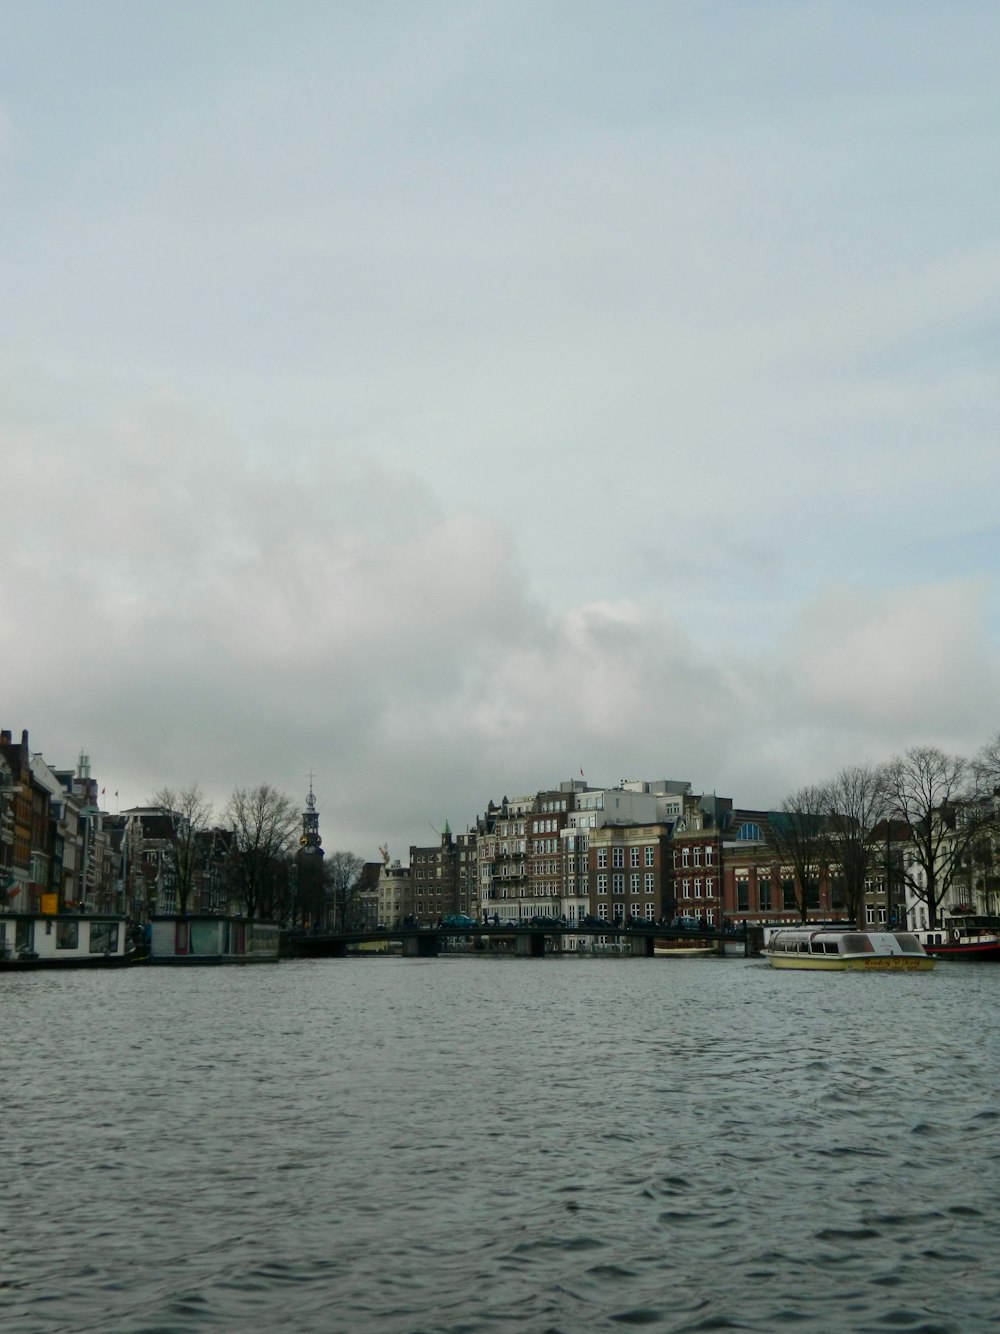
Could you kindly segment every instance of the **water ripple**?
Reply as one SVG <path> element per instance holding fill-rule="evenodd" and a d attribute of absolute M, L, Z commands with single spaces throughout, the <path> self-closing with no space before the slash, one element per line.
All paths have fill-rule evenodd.
<path fill-rule="evenodd" d="M 536 1334 L 642 1326 L 664 1330 L 967 1331 L 992 1325 L 1000 1308 L 995 1197 L 1000 1042 L 991 1025 L 967 1023 L 996 1006 L 1000 969 L 937 970 L 933 975 L 847 980 L 778 974 L 741 960 L 679 970 L 659 960 L 315 961 L 271 969 L 2 978 L 4 1129 L 0 1326 L 6 1334 L 194 1334 L 287 1328 L 291 1334 L 491 1334 L 517 1327 Z"/>

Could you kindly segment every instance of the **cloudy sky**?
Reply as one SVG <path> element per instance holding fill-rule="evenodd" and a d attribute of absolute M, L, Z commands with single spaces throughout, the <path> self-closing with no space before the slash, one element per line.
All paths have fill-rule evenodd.
<path fill-rule="evenodd" d="M 1000 415 L 1000 9 L 993 3 L 517 3 L 376 3 L 0 0 L 0 475 L 5 519 L 0 601 L 1 721 L 60 766 L 86 748 L 112 809 L 195 779 L 221 805 L 235 785 L 268 781 L 300 800 L 313 770 L 326 847 L 401 856 L 445 822 L 462 830 L 488 802 L 584 774 L 593 783 L 669 775 L 761 807 L 853 760 L 879 760 L 918 742 L 969 753 L 998 731 Z"/>

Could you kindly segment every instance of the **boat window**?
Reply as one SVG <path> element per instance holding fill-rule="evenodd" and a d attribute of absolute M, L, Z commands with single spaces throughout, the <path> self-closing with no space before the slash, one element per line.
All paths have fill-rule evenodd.
<path fill-rule="evenodd" d="M 118 922 L 99 922 L 95 921 L 90 924 L 90 932 L 89 953 L 96 953 L 117 952 L 118 944 Z"/>
<path fill-rule="evenodd" d="M 838 945 L 836 941 L 829 941 L 825 943 L 825 952 L 831 954 L 835 955 L 839 953 Z"/>
<path fill-rule="evenodd" d="M 922 952 L 922 948 L 917 939 L 912 933 L 897 933 L 896 938 L 903 950 L 909 952 Z"/>
<path fill-rule="evenodd" d="M 845 953 L 874 953 L 874 946 L 869 936 L 861 933 L 851 933 L 843 936 L 843 948 Z"/>
<path fill-rule="evenodd" d="M 75 921 L 58 921 L 56 932 L 56 949 L 77 949 L 79 942 L 79 923 Z"/>

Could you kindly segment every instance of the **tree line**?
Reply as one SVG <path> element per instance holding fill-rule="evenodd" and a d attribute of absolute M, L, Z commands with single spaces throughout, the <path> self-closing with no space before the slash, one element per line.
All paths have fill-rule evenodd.
<path fill-rule="evenodd" d="M 826 783 L 805 786 L 787 796 L 769 819 L 766 839 L 776 863 L 791 870 L 795 906 L 804 922 L 822 881 L 839 880 L 840 899 L 847 916 L 862 926 L 867 888 L 876 874 L 895 874 L 913 899 L 926 904 L 929 925 L 934 926 L 955 885 L 977 876 L 985 888 L 996 891 L 995 845 L 999 829 L 996 794 L 1000 791 L 1000 733 L 970 759 L 932 747 L 915 747 L 883 764 L 847 765 Z M 211 849 L 213 828 L 224 841 L 224 860 L 230 892 L 247 917 L 343 930 L 362 924 L 360 896 L 364 861 L 349 851 L 323 856 L 295 851 L 299 813 L 293 801 L 268 784 L 234 790 L 217 825 L 211 803 L 194 783 L 184 788 L 161 787 L 150 803 L 171 820 L 172 835 L 167 848 L 179 913 L 188 911 Z M 905 847 L 904 858 L 891 865 L 891 847 Z"/>
<path fill-rule="evenodd" d="M 165 851 L 174 886 L 177 911 L 182 916 L 190 910 L 210 858 L 221 856 L 229 894 L 247 917 L 295 925 L 319 925 L 340 931 L 360 924 L 362 859 L 344 850 L 322 856 L 318 850 L 296 849 L 300 813 L 292 800 L 268 784 L 235 789 L 217 820 L 212 803 L 204 796 L 196 782 L 182 788 L 163 787 L 156 792 L 149 804 L 169 820 L 170 833 Z"/>
<path fill-rule="evenodd" d="M 767 839 L 775 859 L 794 872 L 795 906 L 804 921 L 821 880 L 837 877 L 845 913 L 861 926 L 867 885 L 876 874 L 895 874 L 913 899 L 926 904 L 929 926 L 937 925 L 942 907 L 956 886 L 977 877 L 985 889 L 995 891 L 994 850 L 998 829 L 997 794 L 1000 789 L 1000 734 L 969 759 L 932 747 L 915 747 L 881 765 L 846 766 L 825 784 L 804 786 L 788 796 L 771 819 Z M 894 867 L 891 862 L 891 846 L 902 845 L 905 853 Z"/>

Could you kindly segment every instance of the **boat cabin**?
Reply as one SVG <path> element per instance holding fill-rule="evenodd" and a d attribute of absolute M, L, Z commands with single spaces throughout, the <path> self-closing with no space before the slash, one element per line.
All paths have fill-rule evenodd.
<path fill-rule="evenodd" d="M 276 962 L 278 958 L 279 928 L 277 924 L 224 916 L 188 915 L 183 917 L 159 916 L 151 918 L 150 945 L 150 962 L 179 964 Z"/>
<path fill-rule="evenodd" d="M 7 967 L 30 965 L 37 967 L 95 966 L 124 961 L 129 945 L 124 917 L 73 913 L 39 914 L 7 912 L 0 914 L 0 965 Z"/>

